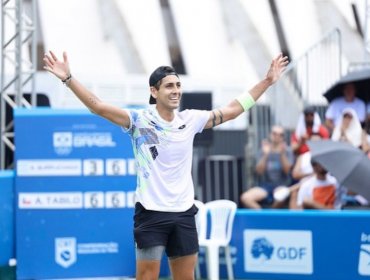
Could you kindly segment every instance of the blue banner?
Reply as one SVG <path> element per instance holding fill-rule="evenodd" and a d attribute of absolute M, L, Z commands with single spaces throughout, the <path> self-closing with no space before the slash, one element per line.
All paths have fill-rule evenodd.
<path fill-rule="evenodd" d="M 17 198 L 16 216 L 17 268 L 17 279 L 68 278 L 110 276 L 132 276 L 135 272 L 135 258 L 132 226 L 133 222 L 134 192 L 136 185 L 136 172 L 130 139 L 120 128 L 97 116 L 88 111 L 39 109 L 15 110 L 16 154 L 16 177 L 15 181 Z"/>
<path fill-rule="evenodd" d="M 259 211 L 240 209 L 236 214 L 231 242 L 231 247 L 234 275 L 238 279 L 276 279 L 287 280 L 291 279 L 314 280 L 320 279 L 341 280 L 350 280 L 370 279 L 370 211 L 343 210 L 339 211 L 324 211 L 308 210 L 302 211 L 276 210 L 267 210 Z M 220 269 L 222 278 L 226 278 L 225 261 L 221 252 Z M 203 254 L 199 257 L 204 265 L 204 256 Z"/>
<path fill-rule="evenodd" d="M 132 229 L 133 223 L 134 192 L 136 184 L 136 174 L 130 139 L 120 128 L 86 111 L 72 111 L 43 109 L 15 110 L 16 149 L 16 235 L 17 275 L 18 279 L 82 278 L 118 276 L 135 276 L 135 255 Z M 370 211 L 317 211 L 313 210 L 299 211 L 258 211 L 239 209 L 236 215 L 231 243 L 234 274 L 237 279 L 304 279 L 311 280 L 322 279 L 345 280 L 370 279 Z M 162 277 L 170 274 L 164 261 L 161 268 Z M 221 254 L 221 276 L 226 277 L 224 260 Z M 204 257 L 201 253 L 202 273 L 205 278 Z"/>
<path fill-rule="evenodd" d="M 15 257 L 14 247 L 14 172 L 9 170 L 0 171 L 0 266 L 8 265 L 8 260 Z"/>

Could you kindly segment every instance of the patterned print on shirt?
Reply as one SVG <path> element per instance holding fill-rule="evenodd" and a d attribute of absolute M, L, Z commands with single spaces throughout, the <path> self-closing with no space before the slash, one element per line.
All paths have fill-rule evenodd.
<path fill-rule="evenodd" d="M 154 128 L 139 128 L 141 141 L 143 141 L 143 144 L 147 144 L 145 145 L 151 144 L 159 144 L 159 142 L 158 137 Z"/>
<path fill-rule="evenodd" d="M 137 113 L 136 111 L 131 111 L 132 123 L 131 132 L 133 144 L 133 148 L 136 160 L 136 166 L 139 177 L 141 177 L 139 184 L 140 191 L 145 190 L 148 185 L 148 179 L 150 175 L 150 170 L 154 160 L 158 157 L 159 153 L 156 145 L 166 146 L 168 142 L 168 134 L 171 129 L 171 126 L 163 123 L 152 110 L 146 111 L 142 115 Z M 148 147 L 149 144 L 152 147 Z"/>

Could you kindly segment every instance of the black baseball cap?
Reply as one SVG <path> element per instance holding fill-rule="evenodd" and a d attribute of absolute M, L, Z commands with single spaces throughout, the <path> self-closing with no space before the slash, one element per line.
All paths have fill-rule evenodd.
<path fill-rule="evenodd" d="M 174 68 L 170 66 L 161 66 L 159 67 L 153 71 L 149 78 L 149 84 L 151 87 L 156 85 L 158 81 L 169 75 L 176 75 L 178 78 L 178 75 Z M 149 104 L 156 104 L 156 99 L 151 96 L 153 95 L 150 95 Z"/>
<path fill-rule="evenodd" d="M 316 112 L 316 110 L 314 106 L 308 106 L 304 108 L 304 114 L 310 114 L 310 113 L 312 114 Z"/>

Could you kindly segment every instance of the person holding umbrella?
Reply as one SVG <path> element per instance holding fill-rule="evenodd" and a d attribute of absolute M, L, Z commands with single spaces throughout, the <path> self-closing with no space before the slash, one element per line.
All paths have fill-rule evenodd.
<path fill-rule="evenodd" d="M 362 151 L 345 141 L 322 140 L 320 141 L 309 141 L 308 143 L 312 156 L 312 160 L 318 163 L 326 169 L 331 175 L 335 177 L 338 183 L 341 187 L 340 190 L 342 202 L 347 202 L 346 195 L 342 196 L 346 190 L 348 190 L 347 195 L 351 195 L 356 194 L 355 199 L 362 205 L 367 204 L 366 200 L 370 202 L 370 190 L 369 186 L 370 178 L 370 161 Z M 364 199 L 359 200 L 357 195 L 361 195 Z"/>
<path fill-rule="evenodd" d="M 325 114 L 325 124 L 332 133 L 334 128 L 338 123 L 343 110 L 348 107 L 353 109 L 356 113 L 361 123 L 365 122 L 366 111 L 366 107 L 365 102 L 356 96 L 356 87 L 354 83 L 347 83 L 343 85 L 343 96 L 335 98 L 329 105 L 327 110 Z"/>

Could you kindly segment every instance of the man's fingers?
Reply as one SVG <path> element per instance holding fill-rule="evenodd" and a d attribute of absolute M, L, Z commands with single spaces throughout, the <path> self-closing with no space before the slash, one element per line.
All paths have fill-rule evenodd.
<path fill-rule="evenodd" d="M 43 59 L 44 63 L 49 67 L 52 68 L 53 64 L 50 58 L 51 57 L 49 57 L 45 54 L 44 58 Z"/>
<path fill-rule="evenodd" d="M 66 63 L 68 63 L 68 59 L 67 54 L 66 52 L 63 52 L 63 57 L 64 63 L 68 64 Z"/>
<path fill-rule="evenodd" d="M 51 51 L 49 51 L 49 52 L 55 62 L 56 61 L 58 60 L 55 54 Z"/>
<path fill-rule="evenodd" d="M 43 69 L 48 70 L 46 71 L 52 72 L 52 69 L 50 67 L 46 66 L 44 66 Z"/>
<path fill-rule="evenodd" d="M 279 60 L 283 55 L 284 54 L 280 53 L 276 56 L 275 60 Z"/>

